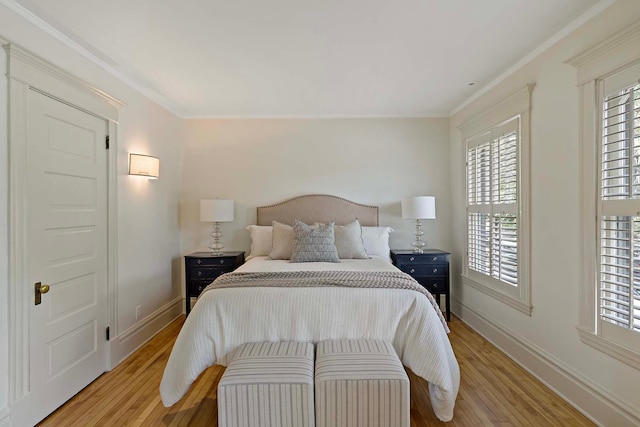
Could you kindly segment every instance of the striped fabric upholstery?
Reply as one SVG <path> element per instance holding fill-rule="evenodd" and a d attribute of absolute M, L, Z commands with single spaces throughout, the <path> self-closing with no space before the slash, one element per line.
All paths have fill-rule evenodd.
<path fill-rule="evenodd" d="M 236 349 L 229 364 L 218 385 L 218 426 L 225 427 L 314 427 L 313 357 L 314 349 L 312 343 L 290 342 L 246 343 Z"/>
<path fill-rule="evenodd" d="M 377 340 L 334 340 L 317 343 L 315 381 L 316 427 L 354 427 L 358 426 L 377 427 L 408 427 L 410 423 L 409 379 L 392 345 L 388 342 Z"/>

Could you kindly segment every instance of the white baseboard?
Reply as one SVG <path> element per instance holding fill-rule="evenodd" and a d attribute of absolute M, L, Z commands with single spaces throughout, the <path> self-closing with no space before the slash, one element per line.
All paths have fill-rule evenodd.
<path fill-rule="evenodd" d="M 0 427 L 9 427 L 11 426 L 10 413 L 9 407 L 5 406 L 4 408 L 0 409 Z"/>
<path fill-rule="evenodd" d="M 451 307 L 453 312 L 465 323 L 498 348 L 526 370 L 595 423 L 602 426 L 632 427 L 640 425 L 640 410 L 625 404 L 605 390 L 552 355 L 498 322 L 487 317 L 456 299 L 452 299 Z"/>
<path fill-rule="evenodd" d="M 111 340 L 112 352 L 114 364 L 112 368 L 120 363 L 152 338 L 171 322 L 183 313 L 184 300 L 182 297 L 178 297 L 163 306 L 123 332 Z"/>

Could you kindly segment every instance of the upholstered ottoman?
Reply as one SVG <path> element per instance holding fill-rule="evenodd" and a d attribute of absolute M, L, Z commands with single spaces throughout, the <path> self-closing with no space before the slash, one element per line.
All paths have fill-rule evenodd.
<path fill-rule="evenodd" d="M 313 378 L 314 366 L 314 348 L 312 343 L 288 342 L 246 343 L 235 350 L 230 362 L 218 385 L 218 426 L 226 427 L 313 427 L 315 423 Z"/>
<path fill-rule="evenodd" d="M 401 427 L 410 425 L 410 387 L 408 377 L 392 345 L 388 342 L 377 340 L 336 340 L 317 343 L 316 356 L 315 385 L 316 417 L 316 427 L 366 426 L 371 427 Z"/>

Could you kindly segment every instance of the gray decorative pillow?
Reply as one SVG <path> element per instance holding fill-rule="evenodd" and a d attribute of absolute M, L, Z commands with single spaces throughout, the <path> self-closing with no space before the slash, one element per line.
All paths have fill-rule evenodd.
<path fill-rule="evenodd" d="M 301 262 L 340 262 L 335 244 L 334 231 L 334 222 L 327 225 L 310 226 L 300 221 L 296 220 L 293 227 L 294 238 L 293 241 L 293 248 L 290 262 L 294 263 Z"/>
<path fill-rule="evenodd" d="M 271 251 L 269 252 L 268 257 L 273 260 L 290 259 L 292 254 L 293 240 L 294 235 L 293 228 L 290 226 L 273 220 L 272 224 L 273 228 L 272 245 Z"/>
<path fill-rule="evenodd" d="M 335 226 L 334 230 L 335 236 L 335 244 L 340 259 L 368 259 L 369 257 L 364 247 L 361 226 L 358 219 L 355 219 L 354 221 L 343 226 Z"/>

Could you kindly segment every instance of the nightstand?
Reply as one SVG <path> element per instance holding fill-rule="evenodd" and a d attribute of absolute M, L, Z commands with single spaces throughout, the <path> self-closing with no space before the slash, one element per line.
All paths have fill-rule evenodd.
<path fill-rule="evenodd" d="M 187 316 L 191 310 L 191 297 L 198 297 L 203 290 L 219 276 L 225 273 L 231 272 L 244 263 L 244 252 L 225 252 L 221 255 L 212 255 L 208 252 L 197 252 L 185 256 L 185 264 L 186 280 L 185 279 L 186 310 Z"/>
<path fill-rule="evenodd" d="M 445 295 L 446 315 L 447 321 L 450 321 L 450 284 L 449 267 L 450 253 L 435 249 L 427 249 L 422 253 L 416 253 L 411 250 L 391 250 L 391 256 L 394 265 L 402 271 L 410 275 L 423 286 L 432 294 L 437 297 L 438 304 L 440 304 L 440 295 Z"/>

